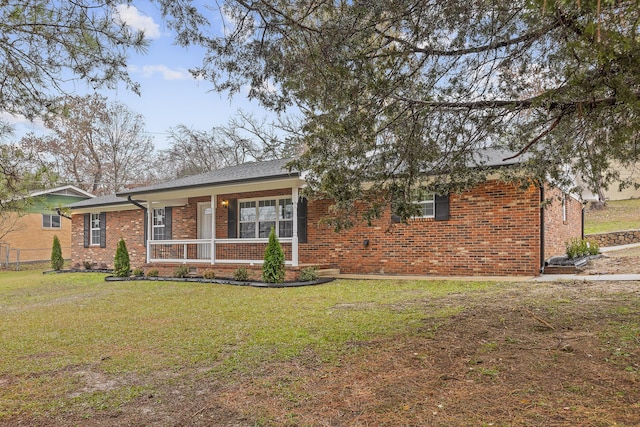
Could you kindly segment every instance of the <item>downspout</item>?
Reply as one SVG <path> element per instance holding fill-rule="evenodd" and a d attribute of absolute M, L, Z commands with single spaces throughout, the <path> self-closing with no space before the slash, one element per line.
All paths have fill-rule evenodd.
<path fill-rule="evenodd" d="M 585 222 L 585 209 L 586 205 L 584 204 L 582 205 L 581 214 L 581 239 L 584 240 L 585 238 L 584 228 Z"/>
<path fill-rule="evenodd" d="M 132 199 L 130 195 L 128 197 L 127 195 L 127 200 L 134 205 L 138 207 L 143 210 L 143 216 L 144 220 L 146 220 L 147 214 L 147 208 L 143 205 L 139 203 L 139 202 Z M 144 230 L 144 240 L 145 248 L 147 245 L 147 228 L 145 225 Z"/>
<path fill-rule="evenodd" d="M 545 197 L 544 192 L 544 184 L 541 184 L 540 187 L 540 274 L 544 273 L 545 253 L 544 244 L 545 246 L 545 229 L 544 206 Z"/>
<path fill-rule="evenodd" d="M 72 217 L 67 215 L 63 213 L 62 213 L 60 208 L 56 208 L 56 213 L 60 216 L 61 216 L 70 220 L 72 219 Z"/>

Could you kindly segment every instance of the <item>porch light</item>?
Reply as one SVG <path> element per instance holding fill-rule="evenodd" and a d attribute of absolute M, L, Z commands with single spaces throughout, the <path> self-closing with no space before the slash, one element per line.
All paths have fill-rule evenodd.
<path fill-rule="evenodd" d="M 221 205 L 223 206 L 221 207 L 228 208 L 229 202 L 228 200 L 222 200 Z"/>

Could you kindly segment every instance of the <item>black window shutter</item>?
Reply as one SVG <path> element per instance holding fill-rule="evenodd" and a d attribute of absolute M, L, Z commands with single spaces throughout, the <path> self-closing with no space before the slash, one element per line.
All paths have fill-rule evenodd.
<path fill-rule="evenodd" d="M 298 198 L 297 213 L 297 225 L 298 243 L 307 243 L 307 199 L 303 197 Z"/>
<path fill-rule="evenodd" d="M 106 245 L 106 212 L 102 212 L 99 214 L 100 226 L 100 247 L 105 249 Z"/>
<path fill-rule="evenodd" d="M 444 221 L 449 220 L 449 195 L 445 195 L 441 196 L 436 194 L 435 197 L 435 221 Z"/>
<path fill-rule="evenodd" d="M 172 207 L 165 207 L 165 214 L 164 239 L 166 240 L 172 240 Z"/>
<path fill-rule="evenodd" d="M 143 240 L 144 238 L 143 243 L 146 247 L 146 244 L 148 236 L 148 214 L 147 208 L 143 209 Z"/>
<path fill-rule="evenodd" d="M 90 214 L 84 214 L 84 247 L 86 248 L 90 246 Z"/>
<path fill-rule="evenodd" d="M 227 238 L 237 238 L 237 199 L 229 199 L 228 202 L 227 212 L 228 216 L 228 227 Z"/>

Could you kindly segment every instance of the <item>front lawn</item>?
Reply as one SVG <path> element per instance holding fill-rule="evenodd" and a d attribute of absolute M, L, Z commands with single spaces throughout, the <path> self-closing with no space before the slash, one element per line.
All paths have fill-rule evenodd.
<path fill-rule="evenodd" d="M 177 282 L 105 282 L 99 273 L 47 274 L 28 272 L 0 272 L 0 426 L 26 425 L 133 426 L 218 425 L 282 426 L 351 425 L 640 425 L 640 285 L 636 283 L 520 283 L 508 284 L 444 281 L 337 281 L 318 286 L 274 289 Z"/>
<path fill-rule="evenodd" d="M 83 409 L 90 412 L 99 393 L 100 408 L 113 408 L 155 387 L 146 377 L 156 373 L 179 372 L 192 369 L 204 369 L 218 375 L 241 371 L 248 372 L 264 363 L 287 360 L 310 350 L 321 360 L 336 360 L 344 351 L 344 343 L 370 340 L 375 336 L 401 332 L 415 327 L 427 315 L 416 305 L 403 306 L 408 302 L 448 291 L 466 291 L 490 286 L 478 283 L 451 283 L 423 286 L 410 282 L 399 284 L 387 282 L 334 282 L 323 286 L 286 289 L 259 289 L 243 287 L 175 282 L 105 282 L 103 273 L 48 274 L 29 271 L 13 273 L 0 272 L 0 312 L 2 316 L 0 327 L 0 376 L 13 378 L 1 391 L 2 415 Z M 85 390 L 84 380 L 79 371 L 106 378 L 131 377 L 142 379 L 134 382 L 117 380 L 106 390 Z"/>

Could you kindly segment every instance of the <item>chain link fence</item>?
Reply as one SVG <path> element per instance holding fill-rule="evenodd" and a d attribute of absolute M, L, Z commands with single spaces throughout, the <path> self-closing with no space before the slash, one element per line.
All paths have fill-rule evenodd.
<path fill-rule="evenodd" d="M 0 269 L 13 270 L 19 270 L 30 265 L 39 265 L 45 263 L 50 264 L 51 256 L 51 249 L 43 248 L 37 248 L 39 249 L 13 247 L 8 243 L 0 242 Z M 70 247 L 62 247 L 63 252 L 70 253 Z M 65 263 L 69 263 L 71 261 L 65 258 Z"/>

